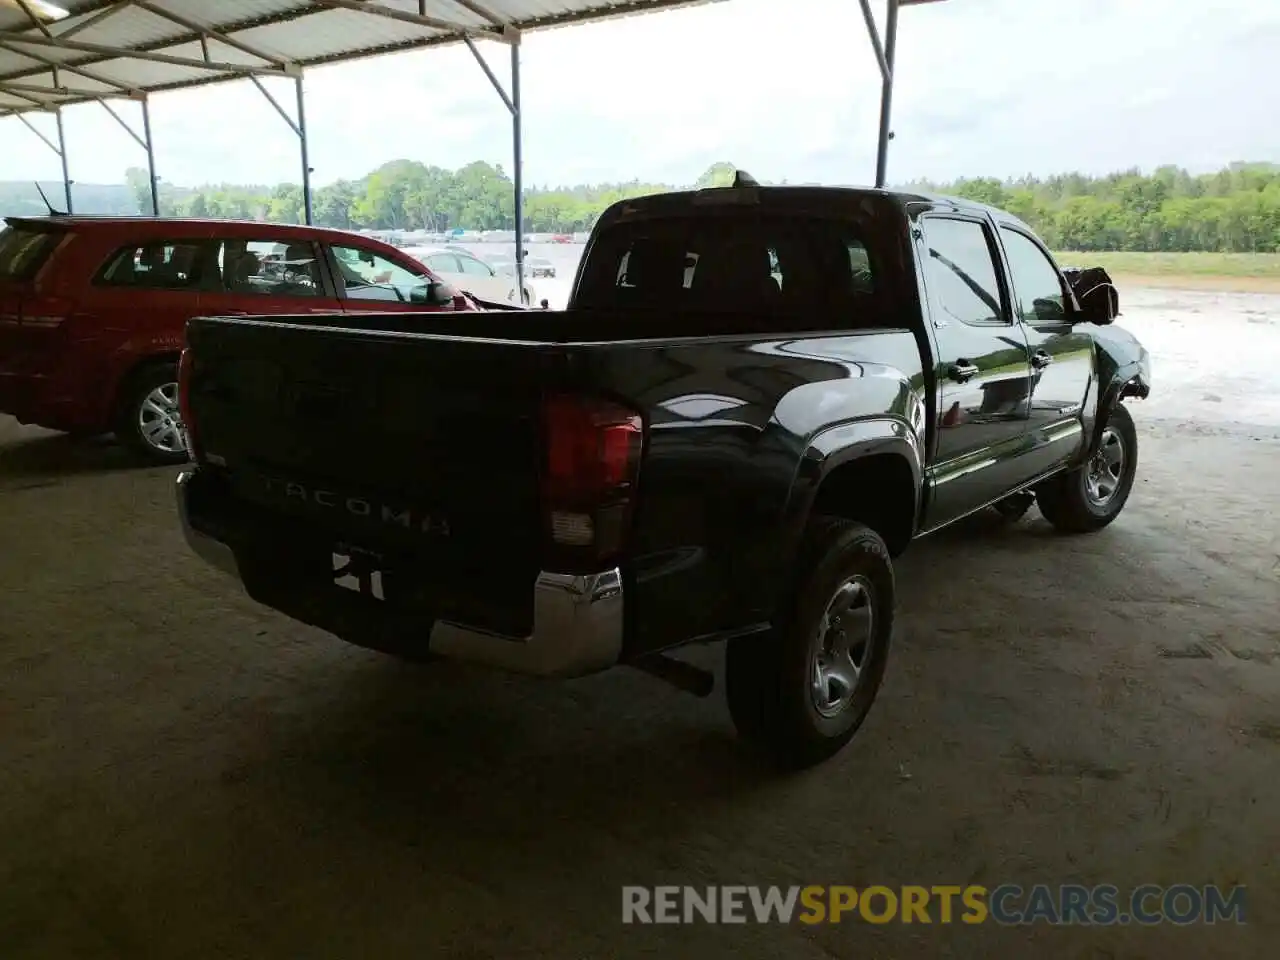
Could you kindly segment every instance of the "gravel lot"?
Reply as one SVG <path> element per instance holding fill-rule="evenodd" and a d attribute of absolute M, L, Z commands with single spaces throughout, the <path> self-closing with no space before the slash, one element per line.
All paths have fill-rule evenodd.
<path fill-rule="evenodd" d="M 0 957 L 180 957 L 733 958 L 1004 957 L 1272 957 L 1280 924 L 1280 444 L 1280 297 L 1158 290 L 1127 294 L 1125 322 L 1154 350 L 1158 394 L 1134 408 L 1142 439 L 1140 482 L 1122 519 L 1096 537 L 1060 538 L 1035 514 L 1011 528 L 981 517 L 913 547 L 900 565 L 903 616 L 885 688 L 861 736 L 833 763 L 792 778 L 773 776 L 737 747 L 720 697 L 699 701 L 626 670 L 557 686 L 452 666 L 408 667 L 350 647 L 258 608 L 184 551 L 171 508 L 169 469 L 134 470 L 116 447 L 0 424 Z M 622 927 L 620 884 L 972 883 L 1248 884 L 1247 926 L 1073 928 L 911 925 Z"/>

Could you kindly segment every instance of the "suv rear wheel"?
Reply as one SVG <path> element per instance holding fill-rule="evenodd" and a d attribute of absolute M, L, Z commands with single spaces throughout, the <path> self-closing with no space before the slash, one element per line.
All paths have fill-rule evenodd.
<path fill-rule="evenodd" d="M 122 390 L 116 425 L 116 435 L 121 442 L 154 463 L 169 464 L 186 462 L 189 458 L 185 442 L 185 433 L 178 405 L 178 377 L 176 364 L 168 361 L 146 365 L 130 377 Z"/>

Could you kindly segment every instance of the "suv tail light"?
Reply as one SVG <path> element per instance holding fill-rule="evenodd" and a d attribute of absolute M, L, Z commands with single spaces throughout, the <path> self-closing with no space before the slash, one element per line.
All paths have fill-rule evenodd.
<path fill-rule="evenodd" d="M 198 454 L 197 431 L 191 408 L 191 383 L 194 359 L 189 348 L 184 348 L 180 354 L 179 369 L 179 409 L 188 453 L 192 460 L 197 460 Z"/>
<path fill-rule="evenodd" d="M 569 556 L 598 564 L 615 558 L 623 549 L 636 496 L 643 441 L 642 417 L 635 411 L 608 401 L 578 396 L 550 396 L 543 401 L 543 422 L 546 457 L 543 473 L 542 496 L 552 548 Z"/>
<path fill-rule="evenodd" d="M 66 297 L 56 296 L 34 296 L 27 294 L 22 299 L 17 319 L 19 324 L 28 330 L 45 329 L 56 329 L 64 324 L 74 309 L 74 302 Z"/>
<path fill-rule="evenodd" d="M 55 328 L 60 326 L 67 319 L 65 315 L 33 315 L 24 313 L 21 318 L 21 324 L 27 328 Z"/>

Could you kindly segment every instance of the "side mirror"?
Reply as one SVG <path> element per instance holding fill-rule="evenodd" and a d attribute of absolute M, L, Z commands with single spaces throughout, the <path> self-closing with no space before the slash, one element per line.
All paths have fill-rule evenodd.
<path fill-rule="evenodd" d="M 412 288 L 409 292 L 409 303 L 427 306 L 443 306 L 454 305 L 461 296 L 457 291 L 448 284 L 438 281 L 431 282 Z"/>
<path fill-rule="evenodd" d="M 1104 284 L 1089 289 L 1078 295 L 1080 310 L 1079 316 L 1082 321 L 1099 325 L 1110 325 L 1119 314 L 1118 305 L 1118 294 L 1112 284 Z"/>
<path fill-rule="evenodd" d="M 1072 320 L 1100 325 L 1111 324 L 1119 315 L 1118 292 L 1106 270 L 1099 267 L 1086 268 L 1068 268 L 1063 271 L 1079 305 L 1079 311 L 1072 311 Z"/>

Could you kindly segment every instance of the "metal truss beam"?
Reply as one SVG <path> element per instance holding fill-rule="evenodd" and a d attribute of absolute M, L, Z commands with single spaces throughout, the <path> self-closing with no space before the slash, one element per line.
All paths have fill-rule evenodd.
<path fill-rule="evenodd" d="M 56 107 L 51 112 L 55 114 L 56 130 L 56 143 L 39 130 L 24 113 L 15 114 L 21 122 L 54 153 L 59 157 L 62 173 L 66 210 L 68 214 L 73 212 L 73 203 L 65 138 L 65 134 L 61 109 Z"/>
<path fill-rule="evenodd" d="M 314 171 L 309 162 L 309 147 L 305 108 L 305 100 L 302 74 L 300 70 L 293 78 L 295 86 L 296 102 L 296 121 L 257 76 L 251 76 L 250 79 L 299 140 L 305 222 L 312 226 L 314 218 L 311 175 Z"/>
<path fill-rule="evenodd" d="M 504 41 L 510 45 L 510 89 L 505 88 L 490 65 L 470 37 L 464 36 L 464 42 L 483 72 L 510 113 L 512 122 L 513 179 L 514 202 L 513 207 L 515 231 L 515 262 L 518 287 L 522 301 L 524 294 L 524 264 L 525 258 L 523 224 L 523 162 L 520 55 L 521 37 L 519 31 L 508 27 L 504 32 Z"/>
<path fill-rule="evenodd" d="M 158 217 L 160 214 L 158 198 L 158 186 L 149 112 L 149 101 L 144 97 L 141 102 L 143 134 L 139 135 L 127 121 L 114 109 L 106 99 L 97 100 L 106 111 L 144 150 L 147 156 L 152 215 Z"/>
<path fill-rule="evenodd" d="M 230 73 L 234 75 L 265 74 L 286 75 L 286 68 L 277 65 L 257 66 L 195 59 L 151 51 L 131 50 L 55 37 L 24 35 L 17 38 L 10 36 L 3 42 L 6 47 L 22 55 L 29 55 L 24 49 L 15 48 L 17 44 L 60 49 L 112 58 L 143 60 L 173 66 Z M 187 41 L 175 40 L 175 46 Z"/>

